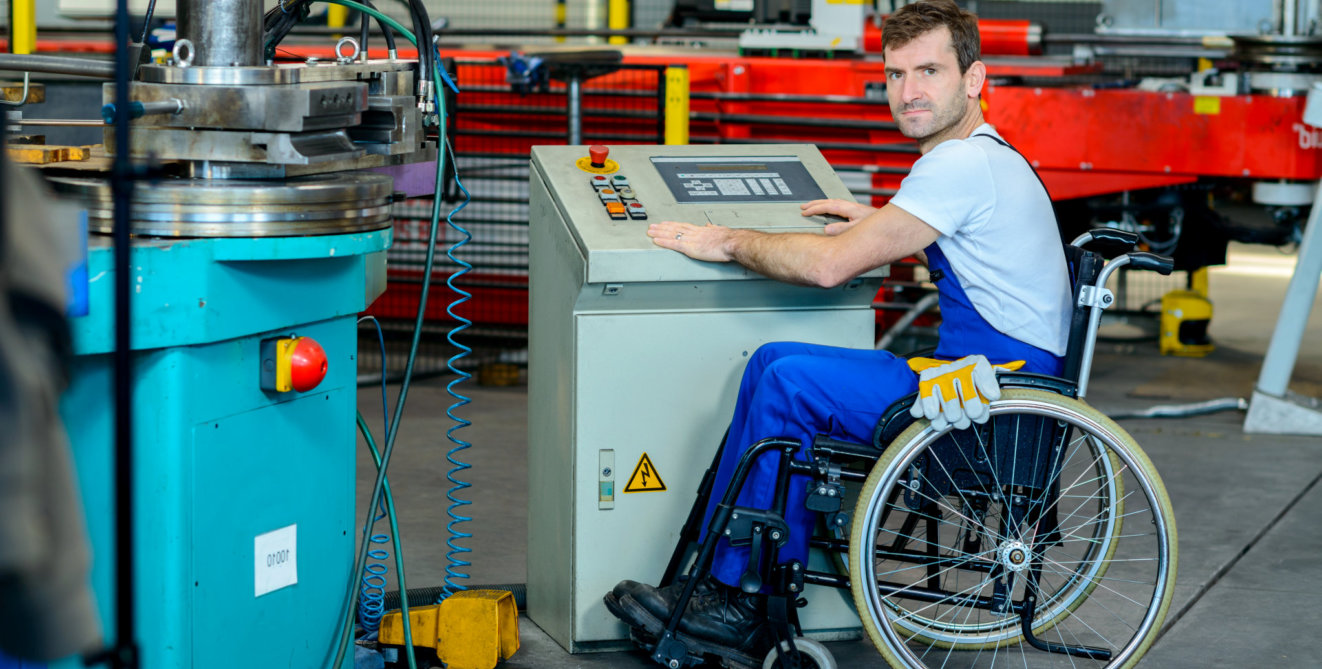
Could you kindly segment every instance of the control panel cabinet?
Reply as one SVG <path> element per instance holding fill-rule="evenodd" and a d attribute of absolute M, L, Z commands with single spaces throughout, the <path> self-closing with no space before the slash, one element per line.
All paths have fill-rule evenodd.
<path fill-rule="evenodd" d="M 704 263 L 654 245 L 645 233 L 649 222 L 671 220 L 782 232 L 819 232 L 827 220 L 801 217 L 799 203 L 823 197 L 852 198 L 815 147 L 804 145 L 751 146 L 619 146 L 606 153 L 580 146 L 534 147 L 530 183 L 530 275 L 528 615 L 571 653 L 626 647 L 628 629 L 608 612 L 601 598 L 623 578 L 655 584 L 660 580 L 702 478 L 728 425 L 744 364 L 759 345 L 773 341 L 802 341 L 858 348 L 872 348 L 875 322 L 870 306 L 885 270 L 878 270 L 837 289 L 808 288 L 772 281 L 732 263 Z M 806 593 L 810 605 L 801 612 L 807 633 L 825 640 L 859 635 L 859 623 L 846 591 L 811 586 Z M 814 555 L 814 568 L 828 569 L 825 555 Z"/>

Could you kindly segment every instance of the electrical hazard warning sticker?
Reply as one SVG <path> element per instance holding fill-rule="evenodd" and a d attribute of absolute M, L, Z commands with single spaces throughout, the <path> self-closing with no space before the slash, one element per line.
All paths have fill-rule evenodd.
<path fill-rule="evenodd" d="M 659 491 L 666 491 L 666 486 L 657 472 L 647 453 L 643 453 L 628 482 L 623 492 L 628 493 Z"/>

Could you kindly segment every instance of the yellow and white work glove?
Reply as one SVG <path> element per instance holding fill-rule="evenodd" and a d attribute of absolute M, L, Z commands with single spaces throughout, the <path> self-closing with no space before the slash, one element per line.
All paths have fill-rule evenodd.
<path fill-rule="evenodd" d="M 1023 367 L 1025 361 L 1015 361 L 1000 365 L 991 365 L 984 355 L 970 355 L 954 361 L 925 358 L 913 358 L 908 360 L 909 367 L 919 375 L 919 396 L 909 411 L 914 418 L 927 418 L 935 430 L 945 430 L 949 425 L 957 429 L 965 429 L 972 423 L 985 423 L 989 417 L 989 403 L 1000 398 L 1001 394 L 996 375 L 998 370 L 1013 371 Z"/>

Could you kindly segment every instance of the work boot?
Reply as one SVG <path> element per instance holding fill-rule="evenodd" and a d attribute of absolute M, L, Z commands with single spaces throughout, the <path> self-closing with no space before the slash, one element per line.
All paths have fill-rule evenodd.
<path fill-rule="evenodd" d="M 626 596 L 630 597 L 663 625 L 668 622 L 670 614 L 689 577 L 683 575 L 679 580 L 667 586 L 656 587 L 630 580 L 621 581 L 607 598 L 614 596 L 617 602 Z M 695 587 L 693 599 L 710 590 L 719 582 L 709 577 L 699 580 Z"/>
<path fill-rule="evenodd" d="M 738 589 L 724 584 L 708 576 L 698 583 L 680 621 L 680 632 L 706 642 L 744 653 L 759 654 L 767 642 L 767 622 L 761 596 L 744 593 Z M 653 632 L 667 623 L 674 605 L 682 592 L 683 582 L 678 582 L 662 588 L 625 580 L 606 596 L 607 607 L 627 624 Z"/>

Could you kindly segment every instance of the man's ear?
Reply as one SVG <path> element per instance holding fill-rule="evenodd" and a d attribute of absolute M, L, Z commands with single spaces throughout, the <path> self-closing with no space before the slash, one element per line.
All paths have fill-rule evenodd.
<path fill-rule="evenodd" d="M 967 95 L 971 98 L 976 98 L 981 94 L 986 78 L 987 73 L 985 64 L 979 60 L 973 62 L 969 67 L 965 74 L 967 86 Z"/>

